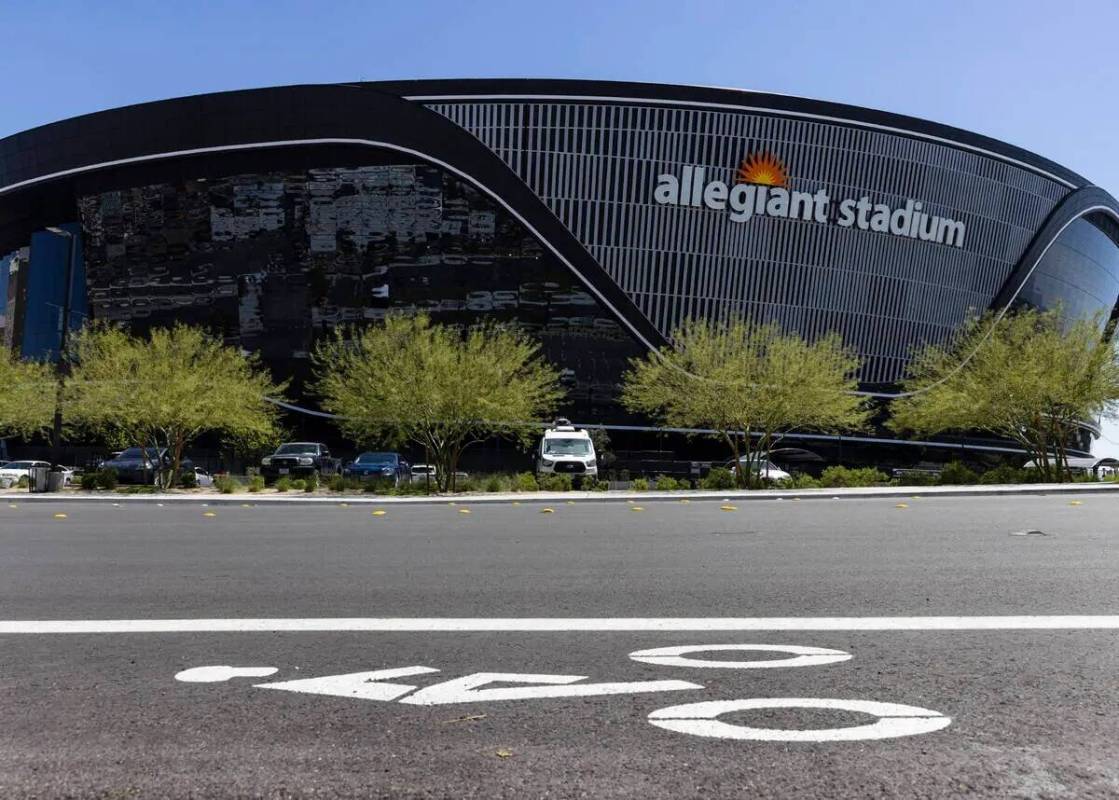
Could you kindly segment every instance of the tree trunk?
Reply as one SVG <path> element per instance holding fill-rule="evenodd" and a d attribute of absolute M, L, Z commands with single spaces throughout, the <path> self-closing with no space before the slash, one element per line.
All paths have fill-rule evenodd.
<path fill-rule="evenodd" d="M 174 439 L 174 444 L 172 450 L 172 468 L 170 477 L 168 483 L 169 487 L 174 487 L 177 478 L 180 474 L 183 451 L 185 447 L 185 435 L 181 432 L 176 432 Z"/>
<path fill-rule="evenodd" d="M 740 484 L 742 480 L 741 467 L 739 456 L 739 450 L 737 436 L 732 434 L 724 429 L 723 434 L 731 448 L 733 455 L 734 471 L 736 483 Z"/>

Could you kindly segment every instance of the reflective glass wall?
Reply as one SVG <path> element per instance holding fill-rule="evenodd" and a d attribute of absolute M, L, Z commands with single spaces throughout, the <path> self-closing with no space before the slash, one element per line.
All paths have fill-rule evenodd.
<path fill-rule="evenodd" d="M 1119 302 L 1119 228 L 1111 218 L 1100 215 L 1091 215 L 1070 223 L 1049 248 L 1019 293 L 1015 304 L 1046 309 L 1060 307 L 1067 319 L 1088 319 L 1099 313 L 1105 322 L 1112 317 Z"/>

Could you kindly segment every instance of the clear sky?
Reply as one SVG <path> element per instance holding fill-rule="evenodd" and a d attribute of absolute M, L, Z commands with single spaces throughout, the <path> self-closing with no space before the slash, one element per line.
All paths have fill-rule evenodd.
<path fill-rule="evenodd" d="M 876 0 L 769 2 L 698 0 L 569 0 L 548 3 L 502 0 L 351 2 L 342 0 L 185 2 L 25 2 L 0 0 L 3 77 L 0 92 L 0 136 L 84 112 L 179 95 L 282 84 L 439 77 L 572 77 L 683 83 L 746 88 L 847 102 L 926 118 L 983 133 L 1030 149 L 1071 168 L 1115 194 L 1119 192 L 1119 118 L 1118 1 L 971 0 L 967 2 L 880 2 Z M 1098 449 L 1119 455 L 1119 426 L 1112 425 Z"/>

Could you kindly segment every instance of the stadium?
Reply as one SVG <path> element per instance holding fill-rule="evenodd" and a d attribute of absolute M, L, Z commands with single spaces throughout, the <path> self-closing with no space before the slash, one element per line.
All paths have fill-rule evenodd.
<path fill-rule="evenodd" d="M 183 321 L 219 332 L 229 344 L 258 353 L 278 378 L 293 377 L 296 402 L 314 409 L 314 398 L 299 396 L 315 341 L 339 326 L 374 323 L 391 310 L 428 310 L 437 321 L 462 324 L 485 320 L 516 322 L 540 340 L 544 354 L 561 369 L 569 399 L 562 413 L 581 424 L 606 424 L 625 448 L 685 460 L 706 446 L 626 412 L 618 403 L 618 383 L 629 359 L 666 343 L 674 327 L 690 316 L 774 321 L 809 338 L 834 330 L 860 355 L 862 391 L 885 398 L 895 393 L 915 347 L 947 341 L 971 313 L 1026 304 L 1080 317 L 1119 311 L 1119 206 L 1111 195 L 1058 164 L 1013 146 L 948 126 L 880 111 L 780 95 L 715 88 L 566 80 L 446 80 L 295 86 L 202 95 L 132 106 L 56 122 L 0 140 L 0 304 L 3 343 L 25 358 L 55 358 L 66 307 L 72 329 L 89 319 L 119 321 L 137 330 Z M 907 464 L 1014 450 L 1005 442 L 963 436 L 912 442 L 881 431 L 850 436 L 799 434 L 794 439 L 826 460 Z M 1093 432 L 1087 428 L 1071 455 L 1087 455 Z M 327 423 L 307 416 L 308 434 Z"/>

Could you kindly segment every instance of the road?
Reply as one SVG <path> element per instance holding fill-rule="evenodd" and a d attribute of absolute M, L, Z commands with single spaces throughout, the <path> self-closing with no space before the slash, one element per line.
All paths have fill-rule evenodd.
<path fill-rule="evenodd" d="M 392 507 L 376 517 L 368 506 L 272 507 L 2 503 L 0 517 L 0 797 L 641 797 L 1111 797 L 1119 795 L 1119 592 L 1119 497 L 1095 495 L 739 502 L 733 511 L 714 503 L 557 504 L 546 514 L 539 503 Z M 635 656 L 643 651 L 687 647 L 703 649 Z"/>

